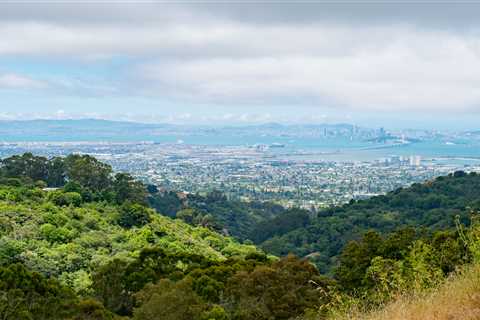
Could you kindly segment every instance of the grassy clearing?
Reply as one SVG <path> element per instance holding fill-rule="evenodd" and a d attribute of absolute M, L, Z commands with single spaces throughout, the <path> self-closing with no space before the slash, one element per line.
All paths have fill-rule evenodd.
<path fill-rule="evenodd" d="M 480 264 L 466 267 L 463 271 L 451 277 L 438 287 L 423 294 L 401 296 L 393 302 L 377 310 L 366 313 L 357 312 L 354 307 L 348 312 L 341 315 L 336 315 L 332 316 L 331 320 L 469 320 L 480 319 Z"/>

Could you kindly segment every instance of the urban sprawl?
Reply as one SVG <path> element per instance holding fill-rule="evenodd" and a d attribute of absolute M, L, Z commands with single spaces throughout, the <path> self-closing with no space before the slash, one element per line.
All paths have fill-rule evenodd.
<path fill-rule="evenodd" d="M 454 164 L 433 159 L 423 159 L 419 155 L 403 156 L 392 156 L 372 161 L 329 161 L 275 152 L 274 148 L 266 146 L 205 146 L 180 144 L 71 142 L 65 143 L 29 142 L 31 143 L 5 143 L 0 146 L 0 156 L 3 157 L 28 151 L 48 157 L 73 153 L 90 154 L 112 165 L 115 170 L 127 171 L 149 183 L 156 184 L 162 190 L 175 191 L 183 193 L 207 193 L 218 189 L 230 198 L 248 201 L 271 201 L 286 206 L 300 206 L 306 208 L 320 208 L 381 194 L 402 187 L 450 173 L 456 170 L 478 171 L 480 167 L 475 165 Z"/>

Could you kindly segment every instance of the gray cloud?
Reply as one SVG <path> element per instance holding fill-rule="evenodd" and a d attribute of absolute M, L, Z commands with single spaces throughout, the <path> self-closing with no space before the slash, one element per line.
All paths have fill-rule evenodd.
<path fill-rule="evenodd" d="M 122 1 L 83 2 L 64 0 L 65 1 L 22 1 L 1 3 L 0 17 L 2 21 L 55 21 L 72 24 L 102 24 L 132 22 L 151 22 L 174 23 L 205 19 L 211 19 L 251 23 L 260 25 L 271 24 L 349 23 L 356 24 L 409 24 L 419 26 L 443 27 L 447 28 L 458 27 L 466 28 L 478 25 L 478 11 L 480 5 L 477 1 L 453 0 L 429 0 L 415 1 L 383 0 L 365 1 L 361 0 L 313 1 L 201 1 L 176 2 L 154 1 L 126 2 Z"/>
<path fill-rule="evenodd" d="M 0 56 L 79 59 L 96 63 L 116 57 L 132 60 L 122 73 L 123 78 L 92 84 L 76 79 L 48 79 L 56 94 L 115 96 L 127 93 L 139 96 L 173 98 L 180 102 L 228 105 L 249 104 L 304 104 L 348 110 L 399 111 L 477 111 L 480 100 L 480 92 L 476 87 L 480 79 L 479 2 L 397 1 L 281 2 L 262 2 L 164 3 L 148 2 L 140 3 L 108 2 L 83 4 L 72 2 L 5 3 L 0 5 Z M 16 81 L 4 79 L 4 83 Z"/>
<path fill-rule="evenodd" d="M 0 15 L 1 21 L 8 22 L 22 21 L 58 23 L 72 25 L 104 25 L 108 24 L 152 22 L 153 21 L 165 23 L 171 22 L 175 23 L 180 19 L 191 19 L 193 13 L 177 5 L 165 3 L 144 2 L 108 1 L 88 1 L 82 2 L 74 0 L 67 0 L 63 1 L 24 1 L 4 2 L 0 3 L 1 10 Z"/>

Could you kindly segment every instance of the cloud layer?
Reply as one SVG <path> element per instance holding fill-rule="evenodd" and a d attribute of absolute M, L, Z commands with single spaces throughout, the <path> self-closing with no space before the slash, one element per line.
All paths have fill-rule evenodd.
<path fill-rule="evenodd" d="M 0 89 L 38 89 L 43 88 L 47 85 L 45 83 L 35 80 L 27 76 L 11 73 L 5 74 L 0 74 Z"/>
<path fill-rule="evenodd" d="M 474 14 L 480 6 L 474 3 L 453 4 L 426 2 L 421 4 L 392 2 L 364 3 L 349 2 L 336 4 L 283 3 L 245 4 L 223 2 L 215 6 L 207 4 L 129 4 L 113 2 L 81 4 L 76 3 L 0 4 L 0 60 L 13 57 L 55 64 L 87 66 L 91 71 L 82 77 L 72 76 L 67 71 L 52 76 L 38 75 L 33 71 L 20 74 L 4 66 L 0 71 L 0 89 L 43 90 L 49 95 L 76 95 L 80 97 L 110 97 L 134 96 L 154 100 L 160 98 L 192 106 L 206 104 L 237 108 L 242 105 L 274 106 L 287 105 L 300 109 L 305 106 L 349 112 L 479 112 L 480 92 L 477 85 L 480 81 L 480 24 Z M 98 79 L 95 70 L 118 60 L 123 61 Z M 231 110 L 239 115 L 243 111 Z"/>

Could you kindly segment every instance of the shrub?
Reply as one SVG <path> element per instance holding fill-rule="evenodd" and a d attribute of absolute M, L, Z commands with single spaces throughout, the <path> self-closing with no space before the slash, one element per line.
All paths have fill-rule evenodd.
<path fill-rule="evenodd" d="M 125 228 L 140 227 L 150 222 L 151 220 L 150 213 L 149 209 L 141 205 L 135 204 L 127 203 L 121 206 L 117 222 L 121 226 Z"/>
<path fill-rule="evenodd" d="M 72 205 L 77 207 L 81 205 L 82 201 L 82 197 L 79 193 L 75 192 L 74 192 L 53 191 L 55 192 L 50 193 L 49 196 L 49 200 L 53 202 L 55 204 L 59 206 L 68 206 Z"/>

